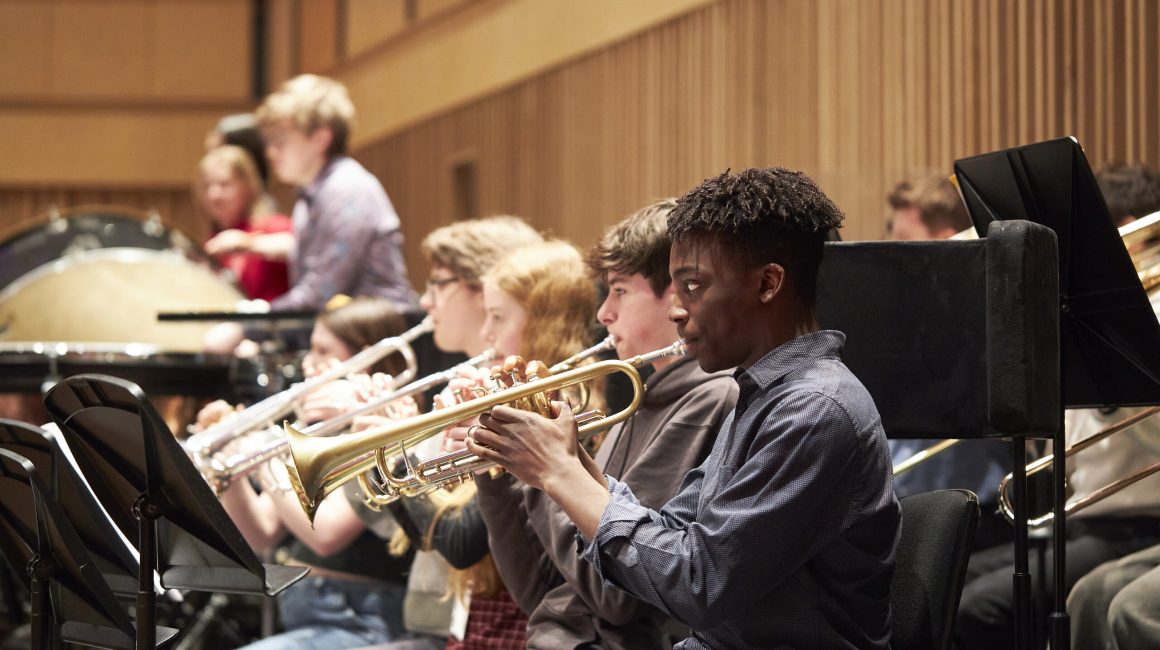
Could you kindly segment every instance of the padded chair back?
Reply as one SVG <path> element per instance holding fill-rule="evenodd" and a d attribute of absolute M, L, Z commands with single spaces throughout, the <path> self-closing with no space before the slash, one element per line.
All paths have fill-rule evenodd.
<path fill-rule="evenodd" d="M 942 490 L 908 496 L 901 499 L 902 517 L 901 537 L 896 556 L 896 566 L 891 592 L 893 627 L 891 647 L 895 650 L 929 650 L 950 648 L 953 624 L 963 585 L 972 538 L 980 516 L 977 496 L 968 490 Z"/>

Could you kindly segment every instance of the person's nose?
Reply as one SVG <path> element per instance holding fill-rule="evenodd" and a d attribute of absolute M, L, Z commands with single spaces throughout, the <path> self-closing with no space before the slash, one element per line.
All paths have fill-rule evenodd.
<path fill-rule="evenodd" d="M 684 306 L 679 300 L 674 294 L 667 315 L 669 320 L 679 325 L 687 322 L 688 318 L 688 313 Z"/>
<path fill-rule="evenodd" d="M 611 295 L 602 303 L 597 313 L 597 319 L 602 325 L 607 326 L 617 320 L 617 312 L 611 304 Z"/>

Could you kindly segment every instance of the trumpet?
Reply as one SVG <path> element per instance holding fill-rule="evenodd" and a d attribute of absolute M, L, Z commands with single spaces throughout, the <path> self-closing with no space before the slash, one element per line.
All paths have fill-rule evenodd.
<path fill-rule="evenodd" d="M 450 381 L 457 376 L 459 368 L 465 365 L 478 366 L 495 359 L 495 351 L 490 349 L 464 363 L 415 381 L 373 399 L 356 409 L 326 421 L 317 423 L 306 428 L 303 433 L 315 436 L 327 436 L 342 429 L 357 416 L 387 408 L 394 401 L 419 394 Z M 265 463 L 284 456 L 288 449 L 287 439 L 279 429 L 276 436 L 255 448 L 226 458 L 210 457 L 203 463 L 202 472 L 218 495 L 225 490 L 233 481 L 252 472 Z"/>
<path fill-rule="evenodd" d="M 638 409 L 643 393 L 643 383 L 636 368 L 662 358 L 684 354 L 684 343 L 679 341 L 666 348 L 625 361 L 617 360 L 603 361 L 542 378 L 532 374 L 527 382 L 488 394 L 458 405 L 359 433 L 331 439 L 308 436 L 285 424 L 292 462 L 287 467 L 291 483 L 308 517 L 312 520 L 319 503 L 341 485 L 382 464 L 378 469 L 384 478 L 391 476 L 391 467 L 385 462 L 389 456 L 401 455 L 406 459 L 406 448 L 440 433 L 449 426 L 489 411 L 496 406 L 521 402 L 546 403 L 545 392 L 556 391 L 614 373 L 624 373 L 632 385 L 634 394 L 630 405 L 618 412 L 587 420 L 579 428 L 579 435 L 586 436 L 627 420 Z M 482 467 L 470 459 L 470 455 L 459 459 L 454 476 L 460 479 Z M 425 483 L 420 476 L 415 475 L 403 480 L 411 488 Z M 439 473 L 441 481 L 452 480 Z"/>
<path fill-rule="evenodd" d="M 1139 469 L 1065 505 L 1064 512 L 1068 515 L 1089 506 L 1122 490 L 1139 481 L 1160 471 L 1160 460 L 1148 466 Z M 1131 416 L 1125 418 L 1069 446 L 1064 452 L 1064 460 L 1069 457 L 1160 412 L 1160 406 L 1153 406 Z M 1015 521 L 1014 508 L 1009 488 L 1014 475 L 1008 474 L 999 484 L 999 510 L 1010 523 Z M 1027 466 L 1025 475 L 1029 477 L 1044 470 L 1053 464 L 1054 455 L 1048 455 Z M 1028 520 L 1028 526 L 1035 528 L 1046 526 L 1054 521 L 1054 514 L 1049 512 L 1045 514 Z"/>
<path fill-rule="evenodd" d="M 475 471 L 491 466 L 465 450 L 454 451 L 414 465 L 402 444 L 399 456 L 388 456 L 386 447 L 379 448 L 374 453 L 376 472 L 373 468 L 359 475 L 357 480 L 364 495 L 363 505 L 378 512 L 384 506 L 401 497 L 414 497 L 432 490 L 466 481 Z M 598 343 L 548 368 L 548 374 L 554 375 L 574 368 L 582 361 L 615 348 L 615 337 L 609 336 Z M 606 416 L 602 411 L 595 410 L 576 414 L 576 420 L 580 426 Z M 550 418 L 550 407 L 541 399 L 536 404 L 526 404 Z M 586 406 L 590 397 L 587 382 L 576 384 L 581 388 L 580 403 Z M 404 479 L 394 478 L 394 471 L 401 457 L 407 471 Z M 599 430 L 592 428 L 590 434 L 581 436 L 582 441 Z M 512 374 L 513 384 L 519 378 Z M 376 480 L 375 473 L 380 475 L 381 480 Z"/>
<path fill-rule="evenodd" d="M 433 331 L 435 322 L 428 316 L 422 322 L 397 337 L 388 337 L 362 350 L 350 358 L 315 376 L 259 401 L 239 413 L 185 439 L 182 446 L 193 459 L 206 458 L 240 435 L 262 428 L 291 412 L 296 404 L 305 394 L 323 384 L 366 369 L 392 353 L 399 352 L 406 362 L 406 370 L 392 381 L 396 386 L 413 380 L 417 370 L 417 361 L 410 344 L 419 337 Z"/>

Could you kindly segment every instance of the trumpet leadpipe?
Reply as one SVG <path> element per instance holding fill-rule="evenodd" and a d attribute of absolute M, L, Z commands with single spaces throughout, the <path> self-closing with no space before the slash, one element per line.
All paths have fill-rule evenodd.
<path fill-rule="evenodd" d="M 228 442 L 238 436 L 273 422 L 290 412 L 297 401 L 310 391 L 326 383 L 366 369 L 392 353 L 397 352 L 403 355 L 408 368 L 392 381 L 397 384 L 413 379 L 417 366 L 416 358 L 410 344 L 419 337 L 433 331 L 434 325 L 432 318 L 426 317 L 422 322 L 397 337 L 388 337 L 360 351 L 348 359 L 307 380 L 293 385 L 287 389 L 263 399 L 239 413 L 187 438 L 183 444 L 184 449 L 192 456 L 207 456 L 217 451 Z"/>
<path fill-rule="evenodd" d="M 632 415 L 639 406 L 645 388 L 636 368 L 660 359 L 684 354 L 685 348 L 681 340 L 665 348 L 624 361 L 616 360 L 603 361 L 500 390 L 451 407 L 355 434 L 328 439 L 307 435 L 288 426 L 286 430 L 291 450 L 292 464 L 288 466 L 291 482 L 306 512 L 311 518 L 321 500 L 340 486 L 375 467 L 376 457 L 385 459 L 387 447 L 394 454 L 441 432 L 449 426 L 488 411 L 497 406 L 525 400 L 545 391 L 557 390 L 616 372 L 624 373 L 629 379 L 635 393 L 632 402 L 625 409 L 596 421 L 583 423 L 579 428 L 580 435 L 588 435 L 622 422 Z M 414 483 L 412 479 L 403 479 L 404 483 Z"/>

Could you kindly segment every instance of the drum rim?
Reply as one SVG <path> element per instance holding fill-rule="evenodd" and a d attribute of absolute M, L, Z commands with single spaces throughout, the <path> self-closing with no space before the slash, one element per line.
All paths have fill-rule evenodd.
<path fill-rule="evenodd" d="M 195 268 L 207 275 L 222 282 L 237 294 L 237 301 L 245 298 L 236 283 L 216 273 L 210 268 L 176 250 L 171 249 L 159 250 L 130 247 L 110 247 L 77 252 L 53 260 L 30 270 L 0 290 L 0 306 L 29 285 L 43 278 L 58 274 L 85 263 L 105 261 L 132 263 L 161 260 L 167 263 L 174 263 L 180 260 L 181 264 Z"/>
<path fill-rule="evenodd" d="M 65 220 L 89 216 L 114 216 L 144 223 L 154 219 L 169 233 L 176 233 L 185 239 L 191 241 L 188 235 L 179 228 L 162 217 L 159 211 L 153 208 L 147 209 L 111 204 L 99 204 L 87 204 L 66 208 L 51 208 L 30 218 L 0 229 L 0 245 L 1 245 L 46 226 L 57 220 Z"/>
<path fill-rule="evenodd" d="M 78 358 L 87 355 L 115 355 L 133 358 L 153 358 L 167 353 L 158 344 L 85 341 L 0 341 L 0 356 L 13 355 L 39 356 L 61 358 Z"/>

